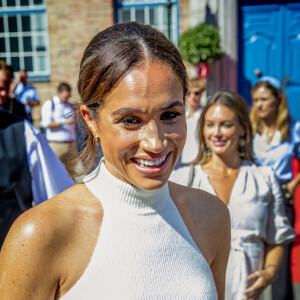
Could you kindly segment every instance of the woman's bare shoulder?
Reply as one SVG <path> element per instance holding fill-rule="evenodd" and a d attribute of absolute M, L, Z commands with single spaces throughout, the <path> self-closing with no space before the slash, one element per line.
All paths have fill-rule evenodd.
<path fill-rule="evenodd" d="M 102 214 L 102 208 L 100 202 L 91 193 L 84 184 L 80 183 L 75 185 L 54 197 L 36 206 L 25 212 L 15 221 L 6 238 L 3 248 L 6 246 L 13 247 L 20 243 L 24 246 L 26 245 L 33 248 L 37 245 L 57 245 L 70 239 L 71 239 L 74 234 L 74 228 L 84 223 L 94 216 L 94 221 L 100 215 Z"/>
<path fill-rule="evenodd" d="M 14 223 L 6 238 L 0 253 L 0 281 L 6 284 L 0 288 L 0 292 L 12 298 L 25 299 L 25 295 L 32 299 L 50 298 L 54 298 L 54 294 L 70 288 L 81 275 L 91 256 L 98 237 L 103 214 L 101 204 L 89 191 L 84 184 L 77 184 L 56 196 L 23 213 Z M 19 287 L 14 286 L 18 282 Z M 32 286 L 36 287 L 33 291 Z"/>
<path fill-rule="evenodd" d="M 169 186 L 170 194 L 182 217 L 189 231 L 197 245 L 210 265 L 212 263 L 218 251 L 223 247 L 227 248 L 230 243 L 230 215 L 226 204 L 217 197 L 200 189 L 195 189 L 168 182 Z"/>
<path fill-rule="evenodd" d="M 203 212 L 207 215 L 212 213 L 215 217 L 218 215 L 222 216 L 224 213 L 229 216 L 227 205 L 216 196 L 203 190 L 199 189 L 192 188 L 184 186 L 171 182 L 169 182 L 169 186 L 170 194 L 175 203 L 177 207 L 183 207 L 186 209 L 197 212 Z"/>

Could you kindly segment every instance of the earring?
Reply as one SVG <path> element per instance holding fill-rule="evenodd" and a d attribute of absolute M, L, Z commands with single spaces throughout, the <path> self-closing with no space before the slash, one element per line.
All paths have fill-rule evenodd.
<path fill-rule="evenodd" d="M 211 150 L 206 144 L 205 149 L 207 158 L 208 156 L 209 158 L 212 154 Z"/>
<path fill-rule="evenodd" d="M 94 139 L 97 144 L 100 140 L 100 137 L 98 136 L 94 136 Z"/>
<path fill-rule="evenodd" d="M 239 141 L 239 155 L 242 159 L 243 158 L 245 157 L 245 153 L 246 149 L 245 150 L 246 141 L 244 137 L 241 137 Z"/>

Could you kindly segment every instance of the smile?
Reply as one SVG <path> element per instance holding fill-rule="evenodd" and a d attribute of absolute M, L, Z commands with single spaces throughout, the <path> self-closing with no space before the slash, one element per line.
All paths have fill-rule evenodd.
<path fill-rule="evenodd" d="M 223 146 L 225 143 L 225 141 L 213 141 L 213 144 L 216 146 Z"/>
<path fill-rule="evenodd" d="M 138 158 L 134 159 L 136 163 L 142 167 L 156 167 L 162 164 L 166 159 L 167 155 L 159 159 L 153 160 L 136 159 Z"/>

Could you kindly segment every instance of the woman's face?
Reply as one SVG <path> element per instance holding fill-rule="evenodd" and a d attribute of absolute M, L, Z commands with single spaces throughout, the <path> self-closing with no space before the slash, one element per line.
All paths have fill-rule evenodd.
<path fill-rule="evenodd" d="M 257 112 L 259 118 L 263 120 L 276 120 L 279 104 L 279 99 L 275 97 L 272 93 L 270 89 L 267 88 L 262 86 L 262 87 L 257 88 L 252 94 L 253 105 Z"/>
<path fill-rule="evenodd" d="M 99 110 L 97 120 L 86 120 L 94 135 L 98 135 L 105 158 L 105 165 L 112 174 L 121 180 L 132 184 L 142 189 L 149 190 L 161 188 L 167 181 L 179 157 L 185 142 L 186 132 L 185 109 L 183 99 L 183 88 L 180 82 L 166 65 L 153 62 L 146 62 L 141 67 L 134 69 L 128 73 L 106 99 L 104 104 Z M 84 108 L 82 110 L 84 117 Z"/>
<path fill-rule="evenodd" d="M 205 116 L 204 121 L 203 133 L 206 145 L 211 149 L 212 153 L 222 157 L 234 157 L 234 155 L 238 155 L 239 141 L 242 136 L 244 136 L 245 132 L 243 128 L 240 124 L 238 119 L 235 113 L 231 109 L 224 105 L 216 103 L 209 108 L 206 112 Z"/>

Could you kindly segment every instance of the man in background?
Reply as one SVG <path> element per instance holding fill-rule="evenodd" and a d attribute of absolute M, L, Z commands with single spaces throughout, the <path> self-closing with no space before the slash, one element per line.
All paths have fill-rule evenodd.
<path fill-rule="evenodd" d="M 205 82 L 199 78 L 191 78 L 189 84 L 189 89 L 186 98 L 187 108 L 186 112 L 187 132 L 186 142 L 180 159 L 180 164 L 188 164 L 195 160 L 198 154 L 199 150 L 199 141 L 198 137 L 199 125 L 199 121 L 202 111 L 202 104 L 204 93 L 206 89 Z"/>
<path fill-rule="evenodd" d="M 52 197 L 68 188 L 74 184 L 74 182 L 61 162 L 49 146 L 47 142 L 39 130 L 33 126 L 30 122 L 7 110 L 3 107 L 7 102 L 7 96 L 9 92 L 9 85 L 10 79 L 4 80 L 5 69 L 0 69 L 0 171 L 0 248 L 12 224 L 19 215 L 28 209 Z"/>
<path fill-rule="evenodd" d="M 25 106 L 26 114 L 27 114 L 27 118 L 32 124 L 32 111 L 33 107 L 39 105 L 40 103 L 40 97 L 36 89 L 32 86 L 28 84 L 28 79 L 26 71 L 22 70 L 20 70 L 17 75 L 15 79 L 12 83 L 10 89 L 11 93 L 14 95 L 17 100 Z"/>
<path fill-rule="evenodd" d="M 74 121 L 74 111 L 71 104 L 70 105 L 69 100 L 72 95 L 71 86 L 64 82 L 63 82 L 58 85 L 56 94 L 53 98 L 46 101 L 43 105 L 41 111 L 41 127 L 44 128 L 46 138 L 50 146 L 56 154 L 66 166 L 72 154 L 74 155 L 77 153 L 76 146 L 76 137 Z"/>
<path fill-rule="evenodd" d="M 0 108 L 12 114 L 19 115 L 22 119 L 27 118 L 27 117 L 24 105 L 20 103 L 16 100 L 15 99 L 8 96 L 9 94 L 10 85 L 12 80 L 13 74 L 13 68 L 9 65 L 3 60 L 0 60 Z"/>

